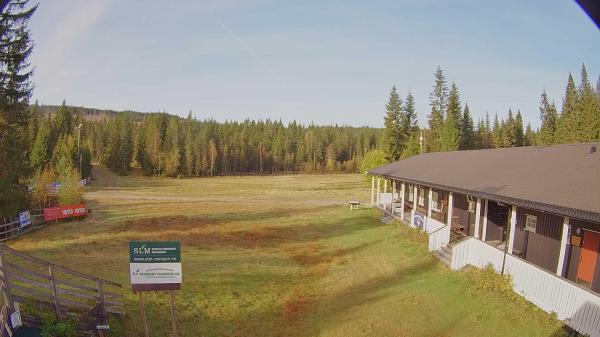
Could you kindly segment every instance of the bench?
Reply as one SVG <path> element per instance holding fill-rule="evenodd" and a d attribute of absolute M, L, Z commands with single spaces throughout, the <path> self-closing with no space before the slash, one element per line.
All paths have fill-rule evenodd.
<path fill-rule="evenodd" d="M 360 201 L 352 200 L 353 201 L 349 201 L 350 210 L 353 210 L 355 206 L 357 211 L 358 210 L 359 210 Z"/>

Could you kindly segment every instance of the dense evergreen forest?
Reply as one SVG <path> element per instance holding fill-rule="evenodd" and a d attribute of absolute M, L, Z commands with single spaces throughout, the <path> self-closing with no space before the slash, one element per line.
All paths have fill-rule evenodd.
<path fill-rule="evenodd" d="M 251 121 L 218 123 L 212 120 L 197 121 L 190 116 L 181 118 L 163 113 L 145 114 L 141 120 L 137 120 L 123 113 L 114 118 L 88 124 L 84 144 L 91 150 L 92 158 L 123 175 L 133 166 L 141 167 L 146 174 L 172 176 L 206 176 L 257 173 L 274 174 L 296 172 L 356 172 L 358 163 L 366 152 L 377 147 L 381 133 L 379 129 L 364 127 L 302 125 L 295 122 L 284 124 L 279 121 Z"/>
<path fill-rule="evenodd" d="M 457 83 L 448 84 L 441 68 L 434 72 L 434 83 L 430 98 L 431 110 L 427 117 L 428 128 L 420 130 L 413 95 L 409 91 L 404 100 L 393 86 L 385 108 L 384 128 L 304 125 L 294 122 L 286 124 L 276 121 L 217 122 L 213 120 L 195 120 L 190 112 L 187 119 L 165 113 L 118 112 L 67 106 L 64 102 L 60 107 L 32 105 L 30 111 L 29 137 L 32 145 L 31 164 L 35 172 L 50 166 L 61 172 L 71 165 L 79 167 L 84 177 L 90 174 L 91 160 L 104 165 L 121 174 L 126 174 L 134 167 L 140 167 L 145 174 L 178 177 L 253 174 L 358 172 L 380 164 L 425 152 L 463 150 L 594 141 L 600 140 L 600 83 L 594 88 L 589 81 L 586 68 L 582 65 L 580 83 L 576 85 L 573 76 L 569 73 L 564 99 L 560 110 L 544 91 L 541 95 L 539 108 L 541 121 L 540 130 L 533 130 L 530 123 L 525 126 L 521 112 L 509 110 L 505 116 L 494 115 L 492 120 L 489 114 L 475 122 L 467 104 L 462 104 Z M 74 146 L 81 133 L 80 146 Z"/>

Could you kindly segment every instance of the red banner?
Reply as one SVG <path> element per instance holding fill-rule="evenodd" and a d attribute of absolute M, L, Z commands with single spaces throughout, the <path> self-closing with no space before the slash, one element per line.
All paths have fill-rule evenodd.
<path fill-rule="evenodd" d="M 79 204 L 77 205 L 71 205 L 55 207 L 47 208 L 44 209 L 44 220 L 47 221 L 63 219 L 74 217 L 85 216 L 88 212 L 87 208 L 85 204 Z"/>

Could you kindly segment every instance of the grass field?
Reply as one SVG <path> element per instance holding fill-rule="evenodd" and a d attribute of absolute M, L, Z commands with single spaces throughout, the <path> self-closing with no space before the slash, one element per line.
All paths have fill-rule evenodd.
<path fill-rule="evenodd" d="M 141 328 L 137 298 L 129 290 L 127 245 L 129 240 L 180 240 L 182 244 L 183 275 L 184 283 L 176 298 L 179 336 L 531 336 L 563 336 L 560 324 L 533 306 L 474 289 L 465 273 L 451 272 L 427 252 L 426 236 L 400 225 L 383 225 L 378 210 L 364 208 L 350 212 L 346 204 L 349 199 L 359 199 L 366 205 L 370 185 L 358 175 L 317 176 L 314 191 L 312 176 L 240 177 L 177 179 L 115 176 L 103 170 L 96 169 L 97 180 L 85 195 L 93 212 L 86 220 L 52 225 L 9 243 L 12 247 L 78 270 L 112 279 L 126 285 L 128 314 L 120 331 L 125 336 L 140 336 Z M 170 327 L 167 294 L 147 294 L 146 300 L 151 336 L 168 336 Z"/>

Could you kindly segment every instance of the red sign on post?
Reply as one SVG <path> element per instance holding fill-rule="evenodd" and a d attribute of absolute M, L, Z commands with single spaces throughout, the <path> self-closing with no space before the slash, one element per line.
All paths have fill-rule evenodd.
<path fill-rule="evenodd" d="M 47 221 L 64 219 L 74 217 L 78 217 L 87 215 L 88 211 L 85 204 L 79 204 L 77 205 L 69 205 L 56 207 L 46 208 L 44 210 L 44 220 Z"/>

